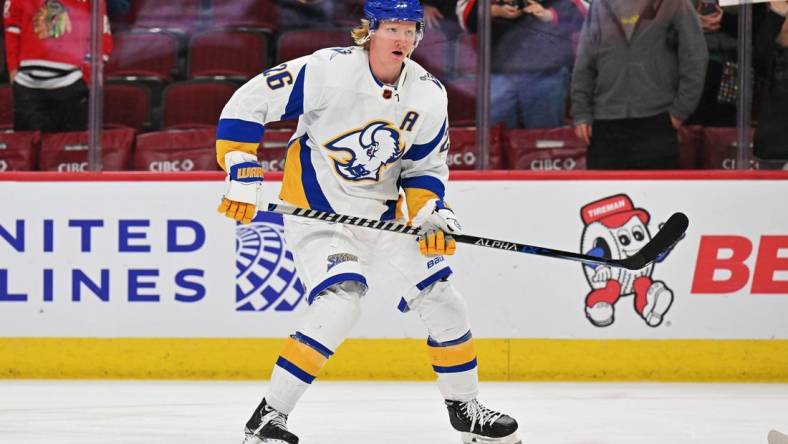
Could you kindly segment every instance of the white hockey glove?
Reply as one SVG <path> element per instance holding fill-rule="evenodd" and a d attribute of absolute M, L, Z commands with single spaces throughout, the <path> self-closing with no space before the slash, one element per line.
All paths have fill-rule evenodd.
<path fill-rule="evenodd" d="M 412 225 L 421 228 L 423 234 L 418 237 L 419 246 L 421 254 L 428 256 L 453 255 L 456 250 L 456 240 L 451 236 L 462 234 L 462 229 L 453 211 L 441 200 L 433 199 L 428 201 L 420 210 L 412 221 Z"/>
<path fill-rule="evenodd" d="M 250 223 L 257 213 L 258 193 L 261 187 L 263 179 L 263 170 L 254 155 L 238 151 L 233 151 L 225 154 L 225 163 L 228 173 L 225 181 L 226 185 L 222 200 L 218 208 L 219 212 L 244 224 Z"/>

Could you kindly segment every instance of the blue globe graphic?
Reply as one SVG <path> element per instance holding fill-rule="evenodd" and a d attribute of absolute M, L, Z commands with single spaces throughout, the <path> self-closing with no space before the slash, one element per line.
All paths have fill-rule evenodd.
<path fill-rule="evenodd" d="M 284 247 L 284 231 L 281 216 L 270 213 L 261 212 L 250 225 L 238 225 L 236 229 L 236 311 L 265 311 L 273 308 L 274 311 L 292 311 L 304 297 L 305 290 L 297 276 L 292 253 Z"/>

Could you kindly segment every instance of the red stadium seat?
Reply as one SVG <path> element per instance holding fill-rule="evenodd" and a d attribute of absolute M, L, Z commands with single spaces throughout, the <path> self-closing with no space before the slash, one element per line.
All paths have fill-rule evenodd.
<path fill-rule="evenodd" d="M 447 90 L 448 102 L 448 111 L 450 126 L 475 126 L 476 118 L 476 90 L 477 86 L 475 80 L 459 80 L 443 84 Z"/>
<path fill-rule="evenodd" d="M 155 171 L 159 172 L 182 171 L 213 170 L 221 169 L 216 161 L 215 140 L 215 127 L 209 128 L 181 130 L 171 130 L 142 134 L 137 137 L 133 166 L 135 170 Z"/>
<path fill-rule="evenodd" d="M 460 128 L 454 127 L 450 129 L 450 146 L 448 154 L 447 162 L 451 170 L 474 170 L 482 168 L 478 154 L 476 140 L 476 128 Z M 502 127 L 498 126 L 490 129 L 489 143 L 490 147 L 489 152 L 489 156 L 488 169 L 501 169 L 505 168 L 505 163 L 503 155 L 502 140 Z"/>
<path fill-rule="evenodd" d="M 139 28 L 163 28 L 186 33 L 194 29 L 199 25 L 200 9 L 201 0 L 134 0 L 134 19 L 133 26 Z"/>
<path fill-rule="evenodd" d="M 104 123 L 111 125 L 121 125 L 133 128 L 137 130 L 150 130 L 153 126 L 151 91 L 146 85 L 136 82 L 121 80 L 112 80 L 105 83 L 103 95 L 104 103 Z"/>
<path fill-rule="evenodd" d="M 277 63 L 282 63 L 302 56 L 311 54 L 317 50 L 329 47 L 345 47 L 353 45 L 349 29 L 342 29 L 331 28 L 327 29 L 295 30 L 286 32 L 281 35 L 278 40 L 277 51 Z"/>
<path fill-rule="evenodd" d="M 258 157 L 264 170 L 269 171 L 283 171 L 289 141 L 293 134 L 293 130 L 266 130 L 263 139 L 261 148 L 258 151 Z"/>
<path fill-rule="evenodd" d="M 702 129 L 703 135 L 701 154 L 701 166 L 705 169 L 736 169 L 737 149 L 737 128 L 724 128 L 706 127 Z M 750 130 L 750 141 L 754 135 L 754 129 Z"/>
<path fill-rule="evenodd" d="M 680 167 L 683 169 L 696 169 L 700 167 L 700 156 L 703 140 L 703 127 L 698 125 L 683 125 L 678 132 L 678 137 L 680 149 Z"/>
<path fill-rule="evenodd" d="M 263 32 L 240 29 L 219 29 L 206 31 L 195 35 L 191 39 L 189 45 L 189 61 L 188 78 L 220 76 L 237 77 L 246 81 L 262 72 L 269 64 L 269 44 L 267 35 Z"/>
<path fill-rule="evenodd" d="M 179 77 L 182 72 L 182 64 L 178 57 L 180 46 L 178 38 L 171 33 L 153 30 L 137 30 L 129 32 L 121 32 L 113 35 L 114 47 L 108 64 L 104 73 L 109 77 L 118 76 L 147 76 L 159 78 L 163 81 L 171 81 L 173 77 Z"/>
<path fill-rule="evenodd" d="M 214 0 L 210 8 L 204 16 L 210 17 L 212 27 L 240 27 L 263 28 L 269 29 L 275 31 L 278 29 L 278 13 L 274 0 Z"/>
<path fill-rule="evenodd" d="M 586 169 L 586 161 L 585 157 L 587 148 L 586 143 L 576 137 L 572 128 L 555 128 L 553 129 L 511 129 L 505 131 L 505 151 L 508 164 L 511 169 L 529 170 L 571 170 Z"/>
<path fill-rule="evenodd" d="M 13 92 L 10 85 L 2 85 L 0 88 L 0 129 L 8 129 L 13 128 L 13 111 L 14 107 L 13 102 Z"/>
<path fill-rule="evenodd" d="M 28 171 L 36 169 L 36 159 L 41 137 L 41 132 L 0 132 L 0 172 L 7 171 Z"/>
<path fill-rule="evenodd" d="M 230 81 L 212 80 L 191 80 L 170 85 L 165 89 L 163 97 L 163 120 L 162 128 L 167 129 L 176 126 L 180 127 L 212 125 L 216 125 L 219 119 L 222 110 L 238 86 Z"/>
<path fill-rule="evenodd" d="M 39 169 L 43 171 L 86 171 L 88 166 L 88 132 L 69 132 L 65 133 L 51 133 L 42 135 L 41 148 L 39 160 Z M 130 163 L 134 141 L 135 132 L 132 128 L 104 130 L 101 136 L 103 170 L 113 171 L 126 170 Z"/>

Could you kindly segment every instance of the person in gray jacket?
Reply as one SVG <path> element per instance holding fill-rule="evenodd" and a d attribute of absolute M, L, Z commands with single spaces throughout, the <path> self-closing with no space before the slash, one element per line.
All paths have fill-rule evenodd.
<path fill-rule="evenodd" d="M 679 150 L 676 131 L 697 106 L 703 89 L 708 53 L 700 23 L 690 0 L 593 0 L 583 26 L 571 86 L 572 115 L 576 134 L 588 143 L 587 162 L 588 169 L 675 169 L 679 167 Z"/>

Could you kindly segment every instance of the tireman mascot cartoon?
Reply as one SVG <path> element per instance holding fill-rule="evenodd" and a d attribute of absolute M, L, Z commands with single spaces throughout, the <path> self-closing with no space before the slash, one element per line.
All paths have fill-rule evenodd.
<path fill-rule="evenodd" d="M 586 316 L 594 326 L 603 327 L 611 325 L 615 319 L 615 305 L 621 297 L 634 295 L 634 309 L 650 327 L 656 327 L 661 324 L 673 301 L 673 291 L 662 281 L 652 279 L 653 263 L 639 270 L 631 270 L 603 265 L 582 265 L 592 290 L 586 296 Z M 652 236 L 647 226 L 651 217 L 645 209 L 635 208 L 630 198 L 623 193 L 596 201 L 586 205 L 581 209 L 581 217 L 585 225 L 581 240 L 581 250 L 593 256 L 617 259 L 624 259 L 633 255 L 651 240 Z M 663 261 L 670 251 L 670 249 L 658 257 L 657 262 Z"/>

